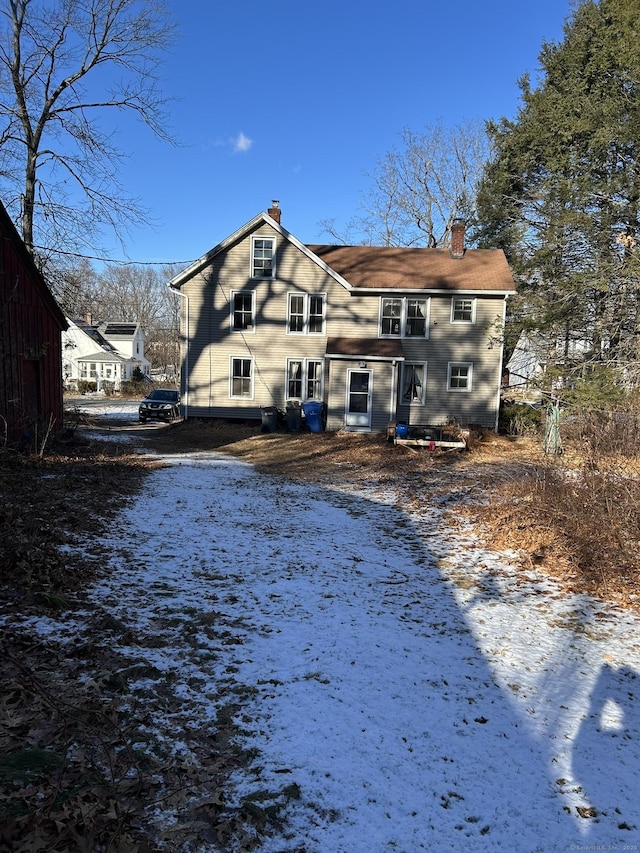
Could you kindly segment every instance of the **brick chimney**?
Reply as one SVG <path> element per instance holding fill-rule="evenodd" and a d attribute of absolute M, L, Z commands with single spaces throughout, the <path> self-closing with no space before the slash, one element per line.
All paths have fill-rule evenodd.
<path fill-rule="evenodd" d="M 281 220 L 281 210 L 279 207 L 279 200 L 272 200 L 272 205 L 267 212 L 269 216 L 273 219 L 279 224 Z"/>
<path fill-rule="evenodd" d="M 450 253 L 452 258 L 459 259 L 463 258 L 465 253 L 465 221 L 461 218 L 455 218 L 451 227 L 451 232 Z"/>

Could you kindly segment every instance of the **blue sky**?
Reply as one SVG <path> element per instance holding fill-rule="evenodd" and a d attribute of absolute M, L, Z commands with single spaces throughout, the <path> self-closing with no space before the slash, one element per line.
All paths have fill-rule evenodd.
<path fill-rule="evenodd" d="M 417 132 L 440 121 L 447 126 L 516 114 L 519 103 L 518 78 L 527 70 L 535 77 L 542 42 L 562 40 L 562 27 L 570 11 L 570 0 L 541 0 L 523 4 L 508 0 L 459 0 L 455 4 L 432 0 L 400 0 L 393 6 L 374 0 L 368 4 L 334 0 L 316 4 L 283 0 L 271 5 L 253 0 L 225 4 L 209 0 L 168 0 L 181 33 L 173 53 L 167 57 L 163 92 L 177 100 L 169 106 L 171 129 L 181 143 L 176 148 L 158 141 L 142 126 L 125 123 L 119 143 L 129 154 L 121 179 L 150 212 L 156 227 L 136 229 L 131 233 L 126 256 L 115 248 L 111 257 L 140 262 L 187 262 L 201 255 L 279 198 L 283 225 L 304 242 L 330 241 L 319 223 L 330 218 L 341 228 L 356 214 L 377 159 L 397 145 L 403 127 Z"/>

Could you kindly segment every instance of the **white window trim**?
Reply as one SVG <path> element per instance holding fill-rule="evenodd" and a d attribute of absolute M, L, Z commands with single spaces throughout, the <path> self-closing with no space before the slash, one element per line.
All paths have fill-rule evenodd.
<path fill-rule="evenodd" d="M 450 320 L 451 324 L 462 325 L 472 325 L 476 323 L 476 305 L 477 301 L 476 298 L 470 297 L 463 297 L 460 296 L 451 298 L 451 307 Z M 457 301 L 471 301 L 471 309 L 472 315 L 471 320 L 464 320 L 454 319 L 455 305 Z"/>
<path fill-rule="evenodd" d="M 230 297 L 230 329 L 231 333 L 238 334 L 244 333 L 249 334 L 255 333 L 256 322 L 256 295 L 255 291 L 251 291 L 244 289 L 240 289 L 236 290 L 231 290 Z M 253 323 L 252 327 L 247 329 L 234 329 L 234 304 L 236 295 L 246 295 L 250 293 L 252 301 L 251 306 L 251 311 Z"/>
<path fill-rule="evenodd" d="M 430 327 L 430 315 L 431 301 L 430 297 L 417 296 L 392 296 L 388 294 L 380 297 L 379 304 L 378 337 L 387 339 L 396 339 L 425 340 L 429 339 Z M 385 299 L 393 299 L 401 301 L 400 334 L 384 334 L 382 331 L 383 309 L 383 304 Z M 425 312 L 425 332 L 424 336 L 413 336 L 407 335 L 408 317 L 408 304 L 409 300 L 416 300 L 426 303 Z"/>
<path fill-rule="evenodd" d="M 327 294 L 322 292 L 317 292 L 309 293 L 301 291 L 290 291 L 287 293 L 286 326 L 286 334 L 294 336 L 304 336 L 321 337 L 326 335 Z M 291 301 L 292 297 L 303 297 L 303 327 L 302 331 L 290 331 Z M 319 332 L 312 332 L 309 330 L 310 308 L 310 301 L 311 297 L 319 297 L 322 301 L 322 330 Z"/>
<path fill-rule="evenodd" d="M 453 362 L 449 362 L 447 370 L 447 390 L 454 393 L 471 393 L 473 386 L 473 362 L 457 361 Z M 468 368 L 467 378 L 468 377 L 467 387 L 463 388 L 455 387 L 451 387 L 452 369 L 457 366 L 464 366 Z"/>
<path fill-rule="evenodd" d="M 229 399 L 240 400 L 244 400 L 245 401 L 254 399 L 255 362 L 254 358 L 252 356 L 240 355 L 229 355 L 229 385 L 228 389 L 229 393 Z M 233 395 L 233 361 L 237 359 L 251 361 L 250 394 L 248 395 Z"/>
<path fill-rule="evenodd" d="M 291 362 L 301 362 L 302 368 L 301 386 L 303 391 L 308 387 L 309 373 L 309 363 L 311 362 L 320 364 L 320 371 L 319 388 L 320 392 L 318 397 L 312 399 L 320 401 L 323 400 L 324 388 L 324 367 L 322 358 L 292 357 L 286 359 L 285 372 L 285 380 L 286 400 L 297 400 L 303 402 L 310 398 L 303 396 L 291 396 L 288 394 L 289 388 L 289 366 Z"/>
<path fill-rule="evenodd" d="M 276 278 L 276 241 L 274 237 L 256 235 L 251 238 L 250 271 L 250 278 L 254 280 L 262 280 L 269 281 Z M 267 276 L 258 276 L 254 275 L 255 259 L 255 244 L 257 240 L 271 242 L 272 247 L 271 266 L 271 275 Z"/>
<path fill-rule="evenodd" d="M 428 376 L 428 362 L 413 361 L 411 362 L 402 363 L 401 380 L 400 390 L 401 394 L 400 402 L 402 405 L 417 406 L 422 406 L 426 405 L 426 396 Z M 419 401 L 407 401 L 404 399 L 405 379 L 405 371 L 411 366 L 416 365 L 423 367 L 423 376 L 422 399 Z"/>

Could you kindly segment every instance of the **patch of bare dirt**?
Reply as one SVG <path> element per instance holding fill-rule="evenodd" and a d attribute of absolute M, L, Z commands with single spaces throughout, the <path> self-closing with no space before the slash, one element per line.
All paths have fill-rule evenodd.
<path fill-rule="evenodd" d="M 470 485 L 519 474 L 521 468 L 533 464 L 541 455 L 536 442 L 524 438 L 513 439 L 489 433 L 473 436 L 469 451 L 437 452 L 392 444 L 384 433 L 372 434 L 344 432 L 332 433 L 263 433 L 256 427 L 222 421 L 190 421 L 148 434 L 144 443 L 160 452 L 188 452 L 198 450 L 215 450 L 236 456 L 269 473 L 329 485 L 338 481 L 381 480 L 412 486 L 426 477 L 431 485 L 439 482 L 443 488 L 453 479 L 463 479 Z"/>
<path fill-rule="evenodd" d="M 524 568 L 535 566 L 559 579 L 568 589 L 601 595 L 633 608 L 638 600 L 637 571 L 624 570 L 613 584 L 596 566 L 588 573 L 574 543 L 554 524 L 553 509 L 542 515 L 536 502 L 541 473 L 547 464 L 536 439 L 514 439 L 488 434 L 474 436 L 465 452 L 434 453 L 393 445 L 384 434 L 325 433 L 263 434 L 258 427 L 220 421 L 192 421 L 148 429 L 113 422 L 88 424 L 112 433 L 114 439 L 127 432 L 131 442 L 91 441 L 80 429 L 60 436 L 42 457 L 0 452 L 0 601 L 4 617 L 0 653 L 0 851 L 116 851 L 142 853 L 155 849 L 144 832 L 141 814 L 157 796 L 184 797 L 196 768 L 151 765 L 130 746 L 137 720 L 122 718 L 117 711 L 124 686 L 112 675 L 123 667 L 117 652 L 122 626 L 109 624 L 103 613 L 95 612 L 94 631 L 114 637 L 109 649 L 87 637 L 63 654 L 55 641 L 26 639 L 24 633 L 12 628 L 11 614 L 70 613 L 84 605 L 83 588 L 105 569 L 101 550 L 89 548 L 82 559 L 71 557 L 64 546 L 87 534 L 104 532 L 112 515 L 125 511 L 154 464 L 139 449 L 175 454 L 212 449 L 233 455 L 271 474 L 323 485 L 389 484 L 407 495 L 407 504 L 425 504 L 435 495 L 446 495 L 452 523 L 459 515 L 473 522 L 490 547 L 518 549 Z M 232 718 L 219 720 L 214 743 L 202 742 L 213 793 L 207 819 L 220 839 L 239 829 L 222 823 L 223 808 L 214 791 L 243 759 L 234 749 Z"/>

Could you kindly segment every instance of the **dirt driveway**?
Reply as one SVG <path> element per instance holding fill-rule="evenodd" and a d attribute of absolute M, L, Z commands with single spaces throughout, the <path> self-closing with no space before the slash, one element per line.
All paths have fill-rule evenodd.
<path fill-rule="evenodd" d="M 68 561 L 96 578 L 56 609 L 31 606 L 4 615 L 2 629 L 11 651 L 4 659 L 8 701 L 4 705 L 8 753 L 30 764 L 22 785 L 2 793 L 16 812 L 5 821 L 0 839 L 52 842 L 75 837 L 76 850 L 93 839 L 116 838 L 117 850 L 333 851 L 451 849 L 452 841 L 478 850 L 564 850 L 577 843 L 630 843 L 637 834 L 638 716 L 633 691 L 640 663 L 632 617 L 566 594 L 545 575 L 523 572 L 483 549 L 457 508 L 508 471 L 499 461 L 500 443 L 471 460 L 471 454 L 437 458 L 392 448 L 382 437 L 262 434 L 236 425 L 184 425 L 140 431 L 130 424 L 92 425 L 110 440 L 121 477 L 140 466 L 130 460 L 132 449 L 156 450 L 163 458 L 144 455 L 144 488 L 92 534 L 86 529 L 67 545 Z M 106 487 L 109 466 L 103 459 L 97 466 Z"/>

